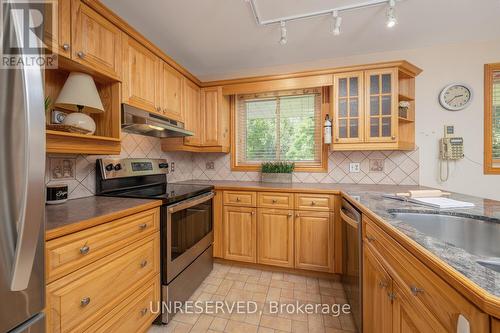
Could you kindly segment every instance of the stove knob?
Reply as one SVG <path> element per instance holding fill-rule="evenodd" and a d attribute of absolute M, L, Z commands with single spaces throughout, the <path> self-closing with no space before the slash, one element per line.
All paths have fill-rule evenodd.
<path fill-rule="evenodd" d="M 113 170 L 114 167 L 113 164 L 109 164 L 105 166 L 106 171 L 108 171 L 108 172 Z"/>
<path fill-rule="evenodd" d="M 122 168 L 121 164 L 118 163 L 118 164 L 114 166 L 114 170 L 117 171 L 121 170 Z"/>
<path fill-rule="evenodd" d="M 168 168 L 168 163 L 160 163 L 159 166 L 160 169 L 163 169 Z"/>

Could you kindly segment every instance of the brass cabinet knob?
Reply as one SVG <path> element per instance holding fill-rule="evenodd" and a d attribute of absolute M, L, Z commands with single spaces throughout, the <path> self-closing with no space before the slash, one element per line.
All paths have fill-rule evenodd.
<path fill-rule="evenodd" d="M 77 56 L 82 59 L 85 57 L 85 53 L 83 51 L 79 51 L 78 53 L 77 51 Z"/>
<path fill-rule="evenodd" d="M 379 283 L 379 287 L 381 288 L 385 288 L 388 287 L 388 283 L 385 281 L 380 281 Z"/>
<path fill-rule="evenodd" d="M 272 199 L 272 203 L 274 204 L 278 202 L 277 201 L 276 199 Z"/>
<path fill-rule="evenodd" d="M 140 314 L 141 316 L 145 316 L 148 312 L 148 309 L 147 308 L 143 308 L 142 310 L 141 308 Z"/>
<path fill-rule="evenodd" d="M 289 212 L 288 217 L 292 217 L 293 215 L 294 214 L 290 213 Z"/>
<path fill-rule="evenodd" d="M 79 250 L 82 255 L 85 255 L 89 253 L 90 249 L 91 248 L 87 245 L 84 245 L 84 246 L 79 249 L 81 250 Z"/>
<path fill-rule="evenodd" d="M 251 215 L 255 215 L 255 211 L 251 211 Z"/>
<path fill-rule="evenodd" d="M 86 297 L 82 298 L 80 303 L 81 307 L 83 307 L 87 306 L 90 302 L 91 298 L 90 300 L 90 297 Z"/>
<path fill-rule="evenodd" d="M 62 46 L 62 47 L 64 51 L 68 51 L 70 49 L 70 45 L 68 43 L 64 43 Z"/>
<path fill-rule="evenodd" d="M 316 202 L 315 201 L 311 201 L 311 206 L 315 206 L 316 204 Z"/>
<path fill-rule="evenodd" d="M 370 242 L 376 241 L 375 240 L 375 238 L 371 236 L 368 236 L 367 234 L 366 239 Z"/>
<path fill-rule="evenodd" d="M 147 228 L 147 224 L 145 223 L 142 224 L 141 225 L 140 223 L 139 228 L 141 231 L 146 229 Z"/>
<path fill-rule="evenodd" d="M 147 260 L 143 260 L 140 264 L 140 267 L 143 268 L 147 266 L 148 262 Z"/>
<path fill-rule="evenodd" d="M 296 218 L 300 217 L 299 213 L 296 213 L 295 217 L 298 217 Z"/>
<path fill-rule="evenodd" d="M 157 107 L 156 110 L 157 112 L 161 112 L 162 111 L 161 107 Z"/>
<path fill-rule="evenodd" d="M 391 138 L 392 140 L 396 140 L 396 136 L 392 136 Z"/>
<path fill-rule="evenodd" d="M 238 202 L 240 202 L 241 201 L 239 197 L 237 197 L 236 200 Z"/>
<path fill-rule="evenodd" d="M 418 296 L 419 293 L 423 293 L 424 291 L 423 289 L 419 288 L 416 286 L 412 285 L 411 287 L 410 285 L 410 290 L 414 296 Z"/>

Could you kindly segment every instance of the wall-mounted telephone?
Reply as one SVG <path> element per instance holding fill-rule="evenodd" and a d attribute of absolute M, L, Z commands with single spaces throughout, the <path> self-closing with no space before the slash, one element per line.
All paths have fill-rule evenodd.
<path fill-rule="evenodd" d="M 440 165 L 440 175 L 441 181 L 447 181 L 449 176 L 449 160 L 459 160 L 464 158 L 464 141 L 462 137 L 458 137 L 454 136 L 454 126 L 450 126 L 446 125 L 444 128 L 444 137 L 440 139 L 440 161 L 446 161 L 446 173 L 444 176 L 443 173 L 442 162 Z"/>

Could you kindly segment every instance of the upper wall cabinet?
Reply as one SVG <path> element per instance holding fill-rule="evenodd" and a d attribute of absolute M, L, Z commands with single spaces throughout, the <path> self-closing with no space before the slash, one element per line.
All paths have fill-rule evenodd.
<path fill-rule="evenodd" d="M 159 58 L 145 47 L 132 38 L 123 34 L 123 71 L 122 94 L 122 101 L 133 106 L 152 112 L 162 113 L 161 103 L 157 86 L 160 79 L 159 76 L 158 67 L 160 62 Z"/>
<path fill-rule="evenodd" d="M 77 62 L 87 65 L 93 68 L 97 71 L 105 73 L 112 77 L 121 78 L 121 72 L 122 61 L 121 52 L 121 30 L 102 16 L 79 0 L 72 0 L 71 5 L 71 27 L 72 42 L 71 51 L 71 58 Z"/>
<path fill-rule="evenodd" d="M 184 137 L 184 144 L 188 145 L 197 146 L 201 146 L 201 125 L 202 127 L 201 118 L 200 99 L 201 91 L 199 87 L 194 83 L 188 79 L 184 78 L 182 83 L 183 87 L 184 107 L 184 120 L 185 128 L 193 132 L 194 136 Z"/>
<path fill-rule="evenodd" d="M 183 76 L 165 62 L 161 61 L 159 65 L 160 67 L 159 73 L 161 73 L 159 80 L 160 102 L 161 111 L 165 116 L 178 121 L 183 121 Z"/>
<path fill-rule="evenodd" d="M 414 81 L 417 74 L 403 68 L 391 67 L 338 74 L 334 75 L 333 98 L 334 131 L 333 150 L 411 150 L 415 148 L 414 131 L 414 92 L 415 88 Z"/>

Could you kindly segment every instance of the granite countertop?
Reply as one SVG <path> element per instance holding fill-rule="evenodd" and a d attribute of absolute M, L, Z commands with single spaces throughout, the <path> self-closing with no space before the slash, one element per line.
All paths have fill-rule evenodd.
<path fill-rule="evenodd" d="M 391 213 L 399 211 L 408 212 L 415 212 L 440 213 L 470 217 L 479 217 L 489 222 L 478 221 L 477 223 L 500 223 L 500 201 L 485 199 L 461 194 L 453 193 L 450 198 L 474 203 L 474 208 L 445 210 L 440 211 L 436 209 L 407 202 L 384 198 L 382 194 L 390 194 L 418 189 L 429 189 L 428 187 L 418 186 L 378 185 L 344 184 L 306 184 L 302 183 L 280 184 L 254 182 L 218 181 L 192 180 L 184 183 L 210 184 L 218 188 L 246 188 L 254 190 L 264 189 L 289 190 L 295 191 L 304 190 L 317 190 L 334 193 L 344 193 L 361 204 L 361 209 L 368 210 L 424 248 L 446 263 L 493 296 L 500 297 L 500 274 L 477 263 L 476 260 L 486 258 L 471 254 L 461 248 L 452 245 L 436 238 L 431 235 L 420 232 L 411 226 L 398 219 Z"/>
<path fill-rule="evenodd" d="M 46 216 L 45 239 L 48 240 L 91 227 L 103 223 L 132 214 L 136 212 L 153 208 L 161 205 L 161 201 L 157 200 L 126 198 L 109 197 L 97 196 L 91 196 L 91 197 L 69 200 L 65 203 L 57 205 L 47 205 L 45 210 Z"/>

